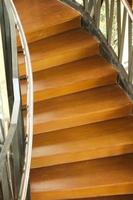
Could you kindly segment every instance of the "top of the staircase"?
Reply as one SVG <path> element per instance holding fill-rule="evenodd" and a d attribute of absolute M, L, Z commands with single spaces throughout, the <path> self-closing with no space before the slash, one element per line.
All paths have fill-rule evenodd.
<path fill-rule="evenodd" d="M 20 18 L 22 21 L 27 38 L 29 42 L 32 42 L 45 37 L 58 33 L 64 29 L 64 31 L 67 30 L 67 25 L 69 28 L 70 24 L 70 20 L 71 22 L 71 26 L 75 28 L 80 25 L 80 16 L 78 12 L 66 5 L 56 0 L 25 0 L 21 1 L 19 0 L 15 0 L 15 4 L 19 14 Z"/>

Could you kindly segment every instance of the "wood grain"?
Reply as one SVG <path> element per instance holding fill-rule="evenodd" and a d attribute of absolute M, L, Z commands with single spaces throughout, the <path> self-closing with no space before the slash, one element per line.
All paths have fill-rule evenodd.
<path fill-rule="evenodd" d="M 132 174 L 133 164 L 133 153 L 128 155 L 115 157 L 103 159 L 99 159 L 90 161 L 82 162 L 71 164 L 64 165 L 45 168 L 31 170 L 31 184 L 32 200 L 39 199 L 39 200 L 50 199 L 69 199 L 80 198 L 91 197 L 115 195 L 129 194 L 133 194 L 133 178 Z"/>
<path fill-rule="evenodd" d="M 52 131 L 63 129 L 96 122 L 110 119 L 125 116 L 132 112 L 132 105 L 127 96 L 123 92 L 117 85 L 112 85 L 110 86 L 106 86 L 85 91 L 74 94 L 56 98 L 55 99 L 47 100 L 35 104 L 34 111 L 35 109 L 34 118 L 34 134 L 42 133 Z"/>
<path fill-rule="evenodd" d="M 90 58 L 83 59 L 79 61 L 74 62 L 59 66 L 55 68 L 50 69 L 41 71 L 40 72 L 36 72 L 33 74 L 34 78 L 34 102 L 42 101 L 43 100 L 64 95 L 69 94 L 80 91 L 105 85 L 107 85 L 115 83 L 117 78 L 117 72 L 113 69 L 111 64 L 104 60 L 101 56 L 97 55 Z M 23 104 L 26 104 L 26 86 L 25 81 L 21 81 L 21 86 L 23 97 Z"/>
<path fill-rule="evenodd" d="M 97 198 L 93 197 L 95 198 L 91 198 L 77 199 L 74 200 L 133 200 L 133 195 L 131 194 L 127 195 L 118 195 L 114 196 L 116 195 L 112 196 L 102 197 L 95 197 Z"/>
<path fill-rule="evenodd" d="M 26 35 L 28 42 L 30 43 L 59 33 L 70 30 L 81 27 L 80 26 L 80 14 L 71 8 L 63 4 L 56 0 L 16 0 L 14 1 L 16 6 L 16 7 L 21 19 Z M 20 45 L 20 41 L 18 39 L 18 45 Z"/>
<path fill-rule="evenodd" d="M 81 28 L 80 16 L 78 12 L 56 0 L 14 0 L 25 30 L 26 35 L 29 45 L 34 77 L 34 101 L 35 105 L 34 122 L 34 137 L 31 176 L 31 199 L 34 200 L 64 200 L 74 199 L 95 200 L 133 200 L 133 178 L 132 174 L 133 168 L 133 126 L 132 105 L 130 100 L 122 90 L 115 84 L 117 73 L 99 54 L 99 45 L 97 40 L 91 35 Z M 25 75 L 23 55 L 19 53 L 19 68 L 20 76 Z M 24 80 L 21 84 L 23 98 L 23 106 L 26 101 L 26 89 Z M 21 42 L 18 39 L 18 48 Z"/>
<path fill-rule="evenodd" d="M 59 164 L 68 163 L 87 160 L 105 157 L 116 155 L 119 155 L 127 153 L 133 153 L 133 116 L 103 122 L 86 125 L 69 129 L 51 132 L 46 134 L 42 134 L 34 136 L 33 150 L 32 163 L 32 168 L 35 168 L 55 165 Z"/>
<path fill-rule="evenodd" d="M 30 52 L 33 70 L 33 72 L 42 70 L 57 66 L 74 61 L 80 60 L 80 59 L 98 54 L 99 50 L 99 46 L 96 40 L 85 31 L 81 29 L 77 29 L 75 30 L 69 31 L 65 33 L 45 39 L 33 43 L 29 45 Z M 23 57 L 21 54 L 19 57 L 20 73 L 20 75 L 24 75 L 25 73 L 23 62 Z"/>

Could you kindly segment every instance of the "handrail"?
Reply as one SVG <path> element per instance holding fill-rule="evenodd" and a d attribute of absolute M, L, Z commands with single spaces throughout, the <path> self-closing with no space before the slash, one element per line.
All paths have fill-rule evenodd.
<path fill-rule="evenodd" d="M 113 48 L 111 43 L 112 39 L 113 19 L 114 14 L 115 4 L 117 5 L 117 32 L 118 36 L 117 40 L 118 44 L 118 48 L 117 57 L 120 64 L 120 68 L 122 68 L 122 63 L 124 47 L 126 27 L 127 19 L 128 21 L 128 32 L 129 36 L 128 47 L 128 72 L 125 70 L 127 76 L 127 80 L 128 84 L 133 84 L 133 45 L 132 36 L 133 14 L 131 8 L 126 0 L 120 0 L 116 1 L 114 0 L 110 0 L 110 5 L 108 0 L 82 0 L 83 4 L 79 4 L 83 11 L 88 14 L 91 19 L 97 30 L 102 32 L 100 25 L 100 15 L 102 7 L 102 2 L 106 3 L 105 4 L 105 15 L 106 35 L 104 35 L 108 45 Z M 32 69 L 31 64 L 30 55 L 26 39 L 21 22 L 18 15 L 14 4 L 12 0 L 4 0 L 8 12 L 10 10 L 16 27 L 19 33 L 23 51 L 25 63 L 27 82 L 27 104 L 26 106 L 27 110 L 26 133 L 26 139 L 25 154 L 23 170 L 20 187 L 19 195 L 17 200 L 25 200 L 26 198 L 29 176 L 31 161 L 32 150 L 33 130 L 33 84 Z M 18 77 L 13 77 L 13 82 L 15 97 L 14 99 L 13 110 L 11 118 L 9 130 L 12 134 L 8 135 L 2 150 L 2 154 L 0 154 L 0 159 L 4 158 L 6 161 L 6 156 L 10 147 L 15 130 L 16 131 L 17 127 L 20 104 L 19 82 Z M 78 3 L 78 0 L 65 0 L 68 2 L 74 2 Z M 124 7 L 122 12 L 121 7 L 121 2 Z M 4 167 L 4 163 L 0 163 L 0 168 L 2 168 L 2 164 Z M 0 170 L 0 177 L 2 176 L 2 172 Z M 15 87 L 16 84 L 17 90 Z"/>
<path fill-rule="evenodd" d="M 32 151 L 33 129 L 33 84 L 32 69 L 29 50 L 28 47 L 24 31 L 21 22 L 14 4 L 12 0 L 2 0 L 4 1 L 8 16 L 10 25 L 11 36 L 13 36 L 11 43 L 12 43 L 12 51 L 14 46 L 16 46 L 15 40 L 14 37 L 15 35 L 16 37 L 16 30 L 18 30 L 22 47 L 23 52 L 26 71 L 27 85 L 27 102 L 26 106 L 27 110 L 26 123 L 26 133 L 25 148 L 24 161 L 20 186 L 18 197 L 18 200 L 25 200 L 27 195 L 27 190 L 29 181 L 29 177 L 31 161 Z M 4 162 L 7 158 L 8 151 L 10 151 L 10 146 L 11 148 L 13 138 L 15 134 L 19 122 L 20 102 L 20 93 L 19 84 L 18 69 L 13 69 L 13 82 L 14 100 L 13 107 L 10 124 L 9 125 L 9 133 L 10 133 L 5 140 L 0 156 L 0 159 L 4 158 L 0 164 L 0 179 L 2 176 L 2 165 L 3 167 L 5 162 Z M 11 54 L 16 56 L 12 58 L 13 60 L 13 64 L 17 65 L 17 55 L 16 57 L 17 52 L 14 54 L 15 53 Z M 15 197 L 13 198 L 14 193 L 12 196 L 13 200 Z M 9 162 L 9 168 L 11 167 Z M 13 68 L 16 67 L 17 66 L 13 66 Z"/>
<path fill-rule="evenodd" d="M 33 130 L 33 84 L 32 69 L 29 51 L 26 38 L 23 29 L 21 22 L 17 13 L 17 11 L 14 4 L 12 0 L 9 1 L 12 8 L 12 10 L 14 17 L 17 29 L 19 33 L 23 51 L 25 62 L 26 71 L 27 83 L 27 119 L 26 134 L 27 138 L 26 139 L 25 160 L 24 167 L 24 172 L 22 178 L 20 191 L 19 198 L 21 200 L 25 200 L 27 192 L 29 177 L 31 161 L 32 151 Z"/>
<path fill-rule="evenodd" d="M 119 71 L 119 76 L 126 90 L 131 96 L 133 99 L 133 13 L 131 8 L 127 0 L 61 0 L 69 4 L 80 11 L 82 15 L 83 19 L 83 23 L 82 23 L 89 32 L 93 31 L 93 35 L 94 33 L 99 39 L 106 49 L 106 51 L 104 48 L 103 52 L 108 52 L 106 56 L 109 58 L 109 53 L 112 61 L 114 58 L 114 62 L 116 66 Z"/>

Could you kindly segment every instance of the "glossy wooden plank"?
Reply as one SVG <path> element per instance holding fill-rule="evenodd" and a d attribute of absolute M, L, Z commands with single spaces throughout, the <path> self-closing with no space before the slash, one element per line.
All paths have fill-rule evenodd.
<path fill-rule="evenodd" d="M 74 199 L 77 200 L 133 200 L 133 195 L 131 194 L 127 195 L 118 195 L 110 196 L 102 197 L 98 197 L 94 198 L 96 197 L 92 198 L 88 198 L 80 199 Z"/>
<path fill-rule="evenodd" d="M 133 153 L 133 116 L 97 123 L 91 124 L 69 129 L 62 130 L 34 136 L 33 150 L 32 163 L 32 168 L 44 167 L 45 166 L 50 166 L 58 164 L 69 163 L 73 162 L 93 159 L 110 156 L 119 155 L 127 153 Z"/>
<path fill-rule="evenodd" d="M 21 19 L 26 35 L 28 42 L 33 42 L 50 36 L 53 35 L 66 31 L 80 27 L 80 16 L 78 12 L 56 0 L 14 0 L 15 4 Z"/>
<path fill-rule="evenodd" d="M 42 70 L 57 66 L 74 61 L 76 61 L 86 57 L 96 55 L 99 51 L 98 44 L 96 40 L 85 31 L 81 29 L 77 29 L 77 30 L 68 31 L 68 32 L 42 40 L 33 43 L 29 45 L 32 64 L 33 70 L 33 72 Z M 20 73 L 21 75 L 25 74 L 25 72 L 23 64 L 23 57 L 21 54 L 19 57 Z"/>
<path fill-rule="evenodd" d="M 90 161 L 82 162 L 71 164 L 57 166 L 45 168 L 35 169 L 31 171 L 31 184 L 32 200 L 37 199 L 41 200 L 48 199 L 69 199 L 91 197 L 115 195 L 129 194 L 133 194 L 133 178 L 132 174 L 133 166 L 133 154 L 129 155 L 115 157 L 103 159 L 99 159 Z"/>
<path fill-rule="evenodd" d="M 133 198 L 128 193 L 133 193 L 133 178 L 132 174 L 133 164 L 133 155 L 120 155 L 133 152 L 133 135 L 132 131 L 133 125 L 131 116 L 118 119 L 117 118 L 129 115 L 133 109 L 130 101 L 117 85 L 109 85 L 115 82 L 116 78 L 116 72 L 103 59 L 98 56 L 93 56 L 99 53 L 97 41 L 82 29 L 75 29 L 80 27 L 80 17 L 78 13 L 72 9 L 56 0 L 22 0 L 24 1 L 15 0 L 18 9 L 23 23 L 27 38 L 29 43 L 34 42 L 30 45 L 30 50 L 34 75 L 34 82 L 35 102 L 44 100 L 35 105 L 34 130 L 36 134 L 43 133 L 34 137 L 33 154 L 32 167 L 46 167 L 31 170 L 31 182 L 32 200 L 57 199 L 63 199 L 90 198 L 87 200 L 128 200 Z M 23 57 L 19 55 L 20 74 L 24 76 Z M 105 197 L 99 197 L 110 195 L 120 195 L 121 193 L 125 196 Z M 108 85 L 104 87 L 88 90 L 87 89 L 98 87 L 98 86 Z M 22 87 L 23 95 L 25 88 L 23 83 Z M 115 155 L 116 157 L 104 158 Z M 80 93 L 73 94 L 75 91 Z M 114 120 L 107 121 L 109 118 Z M 25 96 L 23 100 L 25 103 Z M 50 99 L 54 97 L 59 98 Z M 83 90 L 87 91 L 79 92 Z"/>
<path fill-rule="evenodd" d="M 79 61 L 66 64 L 62 66 L 34 73 L 34 102 L 41 101 L 47 99 L 73 93 L 76 92 L 109 84 L 115 83 L 117 78 L 117 73 L 108 62 L 104 60 L 101 56 L 97 55 L 96 56 L 89 58 L 83 59 Z M 23 104 L 27 103 L 26 102 L 26 86 L 25 81 L 21 81 L 21 85 L 23 97 Z"/>
<path fill-rule="evenodd" d="M 57 130 L 63 129 L 96 122 L 110 119 L 128 115 L 132 110 L 132 104 L 128 98 L 119 87 L 115 85 L 110 85 L 112 86 L 107 86 L 86 91 L 53 99 L 44 101 L 39 103 L 36 103 L 34 109 L 35 110 L 34 117 L 34 134 L 42 133 Z"/>

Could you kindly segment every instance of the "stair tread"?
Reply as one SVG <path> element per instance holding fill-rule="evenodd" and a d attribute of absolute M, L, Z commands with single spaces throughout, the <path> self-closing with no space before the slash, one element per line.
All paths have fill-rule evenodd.
<path fill-rule="evenodd" d="M 64 96 L 49 100 L 46 100 L 35 104 L 34 125 L 34 134 L 45 132 L 57 130 L 65 128 L 69 128 L 75 126 L 101 121 L 126 115 L 130 113 L 132 109 L 132 105 L 129 99 L 117 85 L 109 85 L 111 86 L 106 86 L 85 91 L 74 94 Z"/>
<path fill-rule="evenodd" d="M 78 199 L 80 198 L 74 200 L 133 200 L 133 195 L 131 194 L 128 195 L 115 195 L 113 196 L 99 197 L 86 198 L 80 199 L 82 198 Z"/>
<path fill-rule="evenodd" d="M 133 153 L 133 116 L 123 118 L 101 122 L 69 129 L 52 132 L 45 134 L 41 134 L 34 137 L 33 149 L 32 164 L 32 168 L 42 167 L 47 166 L 78 161 L 93 159 L 110 156 L 123 154 L 126 153 Z"/>
<path fill-rule="evenodd" d="M 40 200 L 44 198 L 51 199 L 55 199 L 60 199 L 90 197 L 94 197 L 108 195 L 116 195 L 133 193 L 133 178 L 132 174 L 133 164 L 133 154 L 128 154 L 130 155 L 126 155 L 108 158 L 94 160 L 64 165 L 43 168 L 31 170 L 31 190 L 33 199 L 38 199 Z"/>
<path fill-rule="evenodd" d="M 34 102 L 41 100 L 47 99 L 79 91 L 92 88 L 103 85 L 115 83 L 117 75 L 117 72 L 113 69 L 111 64 L 109 63 L 99 55 L 97 55 L 90 58 L 86 58 L 79 61 L 74 62 L 62 65 L 59 67 L 41 71 L 34 73 Z M 26 101 L 26 85 L 24 80 L 21 84 L 23 99 L 24 105 Z"/>
<path fill-rule="evenodd" d="M 59 65 L 57 66 L 67 63 L 83 58 L 97 54 L 99 50 L 97 41 L 84 30 L 82 29 L 77 29 L 75 30 L 69 31 L 65 33 L 50 37 L 33 43 L 29 45 L 30 52 L 33 70 L 33 72 L 53 67 Z M 20 74 L 24 76 L 25 72 L 23 64 L 24 63 L 22 55 L 19 55 Z"/>
<path fill-rule="evenodd" d="M 21 19 L 27 38 L 28 42 L 32 42 L 61 32 L 64 31 L 74 28 L 80 27 L 80 17 L 79 13 L 70 7 L 67 6 L 56 0 L 29 0 L 25 0 L 19 1 L 21 0 L 15 0 L 15 4 Z"/>

